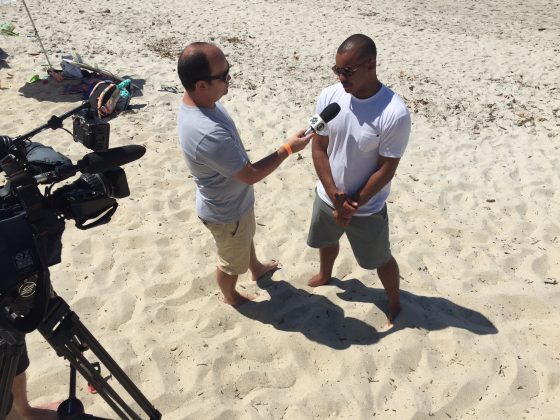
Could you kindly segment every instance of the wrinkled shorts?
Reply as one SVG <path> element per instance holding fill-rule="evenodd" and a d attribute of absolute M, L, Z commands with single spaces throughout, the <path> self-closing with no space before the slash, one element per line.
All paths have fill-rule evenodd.
<path fill-rule="evenodd" d="M 26 371 L 29 366 L 30 363 L 26 346 L 26 342 L 24 340 L 23 342 L 22 350 L 21 352 L 16 369 L 15 375 L 17 376 Z M 3 346 L 8 345 L 3 341 L 5 340 L 0 339 L 0 351 L 2 351 L 3 347 Z"/>
<path fill-rule="evenodd" d="M 251 208 L 236 221 L 231 223 L 221 224 L 205 221 L 201 219 L 204 224 L 210 231 L 214 238 L 217 250 L 217 268 L 224 273 L 231 275 L 239 275 L 245 273 L 249 267 L 251 248 L 256 228 L 256 224 L 253 207 Z"/>
<path fill-rule="evenodd" d="M 15 373 L 15 377 L 25 372 L 29 366 L 30 362 L 28 356 L 28 354 L 25 341 L 24 340 L 23 346 L 18 362 Z M 8 345 L 0 338 L 0 351 L 4 351 L 4 346 Z M 8 408 L 8 413 L 11 409 L 13 400 L 11 393 L 10 392 L 9 399 L 10 397 Z M 0 358 L 4 357 L 1 353 Z"/>

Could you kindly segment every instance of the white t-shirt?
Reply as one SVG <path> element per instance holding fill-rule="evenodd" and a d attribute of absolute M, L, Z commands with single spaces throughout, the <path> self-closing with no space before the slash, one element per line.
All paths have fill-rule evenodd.
<path fill-rule="evenodd" d="M 327 152 L 333 178 L 337 188 L 351 196 L 361 189 L 377 168 L 378 156 L 397 158 L 402 157 L 408 142 L 411 129 L 410 113 L 401 98 L 384 85 L 374 96 L 366 99 L 359 99 L 346 92 L 339 82 L 323 90 L 317 102 L 316 112 L 320 113 L 329 103 L 337 102 L 341 108 L 339 114 L 329 122 L 327 128 L 318 134 L 329 137 Z M 365 216 L 373 214 L 382 209 L 390 191 L 390 182 L 366 203 L 359 207 L 355 216 Z M 318 196 L 330 206 L 334 207 L 320 180 L 317 186 Z"/>

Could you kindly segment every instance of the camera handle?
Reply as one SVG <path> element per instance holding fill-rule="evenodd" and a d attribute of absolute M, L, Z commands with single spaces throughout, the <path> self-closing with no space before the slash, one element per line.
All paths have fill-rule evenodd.
<path fill-rule="evenodd" d="M 67 112 L 59 117 L 54 115 L 51 117 L 47 123 L 29 132 L 19 136 L 14 139 L 14 144 L 22 140 L 28 139 L 43 131 L 48 128 L 55 130 L 56 129 L 62 128 L 62 124 L 65 119 L 71 116 L 76 114 L 84 109 L 89 109 L 91 106 L 90 101 L 86 101 L 79 106 Z"/>

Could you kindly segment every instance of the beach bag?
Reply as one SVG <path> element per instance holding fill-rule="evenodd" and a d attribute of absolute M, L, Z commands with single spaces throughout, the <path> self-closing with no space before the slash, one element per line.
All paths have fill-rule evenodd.
<path fill-rule="evenodd" d="M 118 89 L 116 84 L 109 81 L 100 81 L 93 88 L 90 95 L 90 103 L 97 111 L 98 118 L 103 118 L 109 116 L 116 110 L 120 95 L 120 90 Z"/>
<path fill-rule="evenodd" d="M 105 81 L 99 82 L 95 85 L 90 94 L 90 100 L 91 108 L 97 110 L 97 114 L 100 119 L 106 117 L 117 111 L 122 111 L 128 108 L 131 97 L 133 96 L 134 86 L 131 79 L 125 79 L 117 85 L 110 81 Z"/>
<path fill-rule="evenodd" d="M 120 111 L 126 110 L 134 93 L 135 86 L 133 84 L 131 79 L 125 79 L 121 82 L 117 86 L 120 92 L 120 96 L 119 100 L 117 104 L 117 110 Z"/>

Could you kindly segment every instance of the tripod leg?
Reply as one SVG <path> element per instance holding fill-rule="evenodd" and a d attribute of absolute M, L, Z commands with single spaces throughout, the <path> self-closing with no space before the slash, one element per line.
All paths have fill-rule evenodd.
<path fill-rule="evenodd" d="M 39 331 L 56 351 L 60 355 L 64 356 L 79 373 L 91 384 L 118 415 L 122 419 L 141 419 L 107 382 L 83 354 L 84 349 L 90 349 L 116 380 L 151 419 L 160 419 L 161 415 L 152 405 L 94 337 L 79 320 L 78 316 L 73 312 L 62 298 L 56 297 L 50 301 L 46 316 L 38 327 Z"/>
<path fill-rule="evenodd" d="M 20 356 L 23 349 L 23 341 L 15 344 L 9 344 L 0 338 L 0 419 L 4 420 L 10 410 L 12 400 L 12 396 L 11 394 L 13 382 Z"/>

